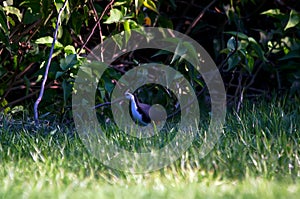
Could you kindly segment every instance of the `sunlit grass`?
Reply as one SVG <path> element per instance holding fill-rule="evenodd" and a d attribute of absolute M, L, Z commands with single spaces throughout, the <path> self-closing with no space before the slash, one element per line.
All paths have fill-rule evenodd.
<path fill-rule="evenodd" d="M 131 174 L 111 169 L 105 166 L 98 160 L 92 157 L 82 143 L 79 137 L 71 128 L 61 125 L 50 130 L 36 129 L 23 125 L 17 125 L 10 120 L 0 122 L 0 198 L 43 198 L 47 197 L 56 198 L 157 198 L 300 198 L 300 192 L 299 180 L 300 174 L 300 100 L 288 101 L 281 100 L 268 103 L 253 104 L 249 103 L 244 106 L 240 113 L 228 113 L 226 121 L 225 131 L 212 151 L 201 160 L 198 156 L 200 143 L 196 140 L 191 148 L 175 163 L 158 171 L 142 174 Z M 121 142 L 126 145 L 127 141 Z M 113 132 L 113 128 L 108 130 Z"/>

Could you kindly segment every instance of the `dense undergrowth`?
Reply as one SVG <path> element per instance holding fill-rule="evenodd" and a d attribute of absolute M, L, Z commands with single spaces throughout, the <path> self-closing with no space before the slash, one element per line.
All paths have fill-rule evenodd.
<path fill-rule="evenodd" d="M 190 3 L 186 1 L 168 0 L 138 0 L 90 1 L 85 0 L 75 1 L 68 1 L 60 19 L 57 18 L 64 1 L 58 1 L 51 2 L 47 0 L 15 1 L 3 1 L 0 8 L 0 112 L 8 112 L 16 106 L 21 106 L 25 109 L 31 109 L 39 94 L 53 39 L 53 34 L 56 22 L 60 20 L 60 24 L 51 62 L 44 93 L 39 110 L 40 115 L 52 113 L 58 117 L 72 114 L 71 107 L 71 101 L 72 89 L 78 68 L 95 46 L 123 31 L 128 31 L 124 36 L 127 41 L 132 30 L 147 26 L 173 29 L 187 35 L 203 46 L 213 59 L 218 67 L 223 78 L 230 104 L 239 108 L 244 98 L 252 99 L 261 96 L 270 97 L 272 92 L 281 93 L 288 93 L 292 96 L 299 95 L 299 60 L 300 38 L 299 31 L 300 27 L 299 2 L 295 0 L 283 1 L 252 0 L 232 1 L 197 1 Z M 195 86 L 195 91 L 198 95 L 203 92 L 203 82 L 197 73 L 192 73 L 192 66 L 186 63 L 175 62 L 171 55 L 161 57 L 156 55 L 165 54 L 157 50 L 137 52 L 119 58 L 102 77 L 99 83 L 97 103 L 105 103 L 110 100 L 112 91 L 118 79 L 129 70 L 143 63 L 163 63 L 170 66 L 173 61 L 172 67 L 187 76 L 190 83 Z M 154 91 L 139 89 L 139 96 L 142 101 L 149 99 Z M 170 101 L 166 97 L 162 97 L 164 91 L 158 91 L 159 100 Z M 186 49 L 181 49 L 181 56 L 185 56 Z M 120 40 L 113 38 L 120 45 Z M 104 110 L 104 115 L 110 111 Z"/>

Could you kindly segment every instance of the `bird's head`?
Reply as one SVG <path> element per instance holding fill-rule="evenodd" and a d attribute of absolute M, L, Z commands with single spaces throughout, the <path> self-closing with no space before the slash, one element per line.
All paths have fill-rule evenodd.
<path fill-rule="evenodd" d="M 128 99 L 134 99 L 134 98 L 133 94 L 127 91 L 125 93 L 125 97 Z"/>

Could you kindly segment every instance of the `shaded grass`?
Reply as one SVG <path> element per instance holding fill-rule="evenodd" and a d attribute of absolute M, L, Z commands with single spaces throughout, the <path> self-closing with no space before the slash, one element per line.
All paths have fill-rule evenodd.
<path fill-rule="evenodd" d="M 95 158 L 91 157 L 79 138 L 71 129 L 62 125 L 51 130 L 45 129 L 32 129 L 23 125 L 17 125 L 13 122 L 8 120 L 1 122 L 0 135 L 0 198 L 14 198 L 18 197 L 31 198 L 49 197 L 54 198 L 80 198 L 84 197 L 95 198 L 231 198 L 299 198 L 300 194 L 299 178 L 300 174 L 300 126 L 300 106 L 299 99 L 291 101 L 279 100 L 268 104 L 264 102 L 257 104 L 246 103 L 240 113 L 231 112 L 227 115 L 225 131 L 221 138 L 212 151 L 202 159 L 198 159 L 199 147 L 199 141 L 195 141 L 192 147 L 178 160 L 173 164 L 158 171 L 138 175 L 126 173 L 108 168 Z"/>

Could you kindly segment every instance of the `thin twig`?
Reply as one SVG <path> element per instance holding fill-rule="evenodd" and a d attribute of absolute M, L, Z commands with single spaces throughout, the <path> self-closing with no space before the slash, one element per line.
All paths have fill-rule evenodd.
<path fill-rule="evenodd" d="M 112 0 L 105 8 L 101 15 L 98 19 L 91 32 L 85 42 L 80 49 L 79 52 L 81 52 L 83 48 L 85 48 L 86 45 L 89 41 L 93 34 L 94 34 L 95 30 L 102 19 L 106 13 L 110 6 L 112 6 L 112 5 L 114 2 L 114 0 Z"/>
<path fill-rule="evenodd" d="M 103 36 L 101 24 L 99 23 L 100 21 L 98 23 L 97 20 L 98 22 L 99 18 L 97 14 L 97 12 L 92 1 L 93 0 L 90 0 L 90 2 L 95 18 L 95 20 L 97 23 L 96 24 L 98 25 L 99 31 L 100 42 L 102 45 L 103 41 Z M 104 61 L 103 52 L 103 47 L 101 44 L 101 52 L 100 57 L 101 55 L 101 59 L 102 63 Z"/>
<path fill-rule="evenodd" d="M 14 73 L 10 82 L 6 91 L 0 100 L 1 103 L 6 97 L 7 97 L 11 90 L 12 86 L 13 86 L 15 81 L 16 81 L 16 74 Z"/>
<path fill-rule="evenodd" d="M 208 4 L 202 11 L 198 16 L 192 23 L 188 28 L 186 32 L 185 33 L 185 34 L 189 34 L 191 32 L 192 28 L 196 27 L 195 26 L 203 16 L 205 13 L 217 0 L 214 0 Z"/>
<path fill-rule="evenodd" d="M 108 106 L 116 103 L 124 100 L 125 97 L 120 97 L 122 98 L 119 98 L 111 102 L 106 102 L 99 104 L 97 104 L 97 105 L 92 108 L 94 109 L 99 108 L 104 106 Z"/>
<path fill-rule="evenodd" d="M 54 46 L 57 39 L 58 30 L 59 28 L 61 15 L 66 6 L 68 2 L 68 0 L 65 0 L 64 4 L 63 5 L 60 9 L 58 15 L 56 24 L 56 28 L 54 34 L 52 45 L 50 51 L 49 57 L 47 63 L 44 75 L 39 96 L 34 105 L 34 119 L 36 126 L 39 122 L 38 117 L 38 106 L 42 99 L 44 92 L 49 70 L 52 58 L 52 55 L 54 50 Z"/>
<path fill-rule="evenodd" d="M 38 94 L 40 91 L 41 90 L 36 90 L 38 91 L 35 91 L 31 93 L 20 98 L 18 98 L 18 99 L 8 103 L 8 104 L 0 108 L 0 112 L 4 110 L 5 108 L 10 107 L 13 105 L 25 100 L 33 96 Z M 52 87 L 50 86 L 54 83 L 52 82 L 51 82 L 44 87 L 47 88 Z"/>

